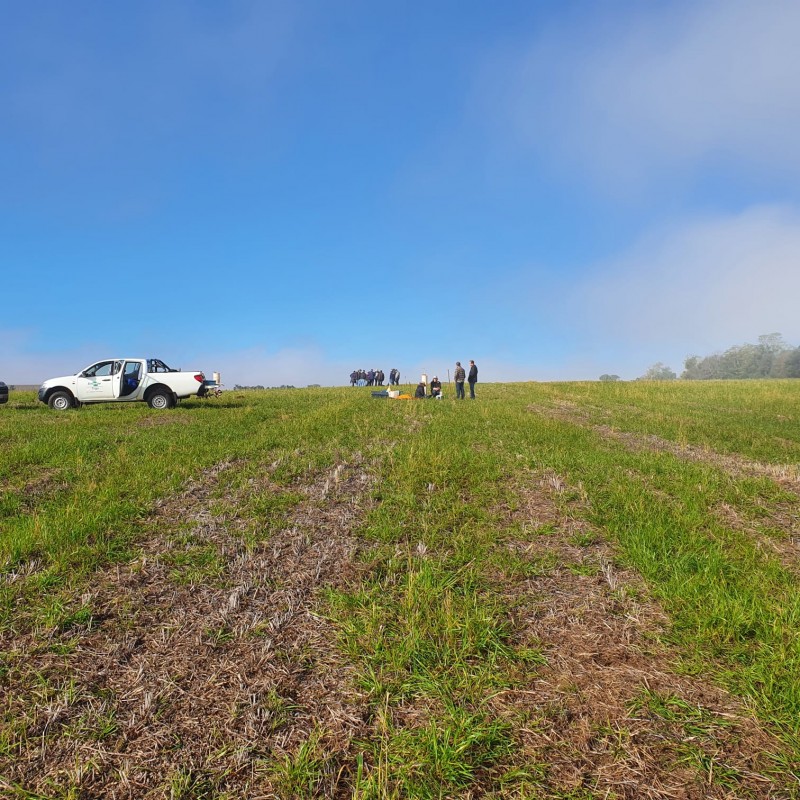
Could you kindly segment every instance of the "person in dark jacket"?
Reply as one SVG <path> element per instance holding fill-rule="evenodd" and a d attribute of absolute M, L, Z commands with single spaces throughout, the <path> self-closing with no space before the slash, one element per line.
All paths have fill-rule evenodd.
<path fill-rule="evenodd" d="M 470 360 L 470 366 L 467 381 L 469 383 L 470 393 L 470 398 L 475 400 L 475 393 L 474 386 L 478 379 L 478 369 L 474 361 L 475 360 Z"/>
<path fill-rule="evenodd" d="M 430 397 L 433 398 L 440 397 L 442 391 L 441 386 L 441 382 L 438 378 L 438 376 L 434 376 L 430 384 Z"/>
<path fill-rule="evenodd" d="M 420 382 L 416 388 L 414 398 L 425 399 L 426 395 L 426 388 L 424 383 Z"/>

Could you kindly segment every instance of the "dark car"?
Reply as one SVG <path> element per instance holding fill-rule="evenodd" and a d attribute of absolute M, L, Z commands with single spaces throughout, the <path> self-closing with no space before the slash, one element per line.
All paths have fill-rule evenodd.
<path fill-rule="evenodd" d="M 7 403 L 8 399 L 8 388 L 5 383 L 0 381 L 0 404 Z"/>

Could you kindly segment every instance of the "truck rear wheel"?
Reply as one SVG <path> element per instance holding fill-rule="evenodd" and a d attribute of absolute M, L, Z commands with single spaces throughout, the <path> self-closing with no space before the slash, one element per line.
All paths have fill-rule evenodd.
<path fill-rule="evenodd" d="M 74 403 L 72 395 L 66 391 L 56 391 L 49 396 L 48 403 L 49 407 L 54 410 L 61 411 L 67 410 L 73 407 Z"/>
<path fill-rule="evenodd" d="M 148 405 L 153 409 L 161 410 L 171 408 L 174 404 L 171 393 L 165 390 L 158 390 L 153 392 L 148 399 Z"/>

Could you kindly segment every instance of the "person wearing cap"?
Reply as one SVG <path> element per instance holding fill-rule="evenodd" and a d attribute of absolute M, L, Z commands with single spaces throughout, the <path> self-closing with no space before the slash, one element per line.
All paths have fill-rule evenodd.
<path fill-rule="evenodd" d="M 438 376 L 434 376 L 430 384 L 430 397 L 433 398 L 440 397 L 442 391 L 441 386 L 441 382 L 438 378 Z"/>
<path fill-rule="evenodd" d="M 466 378 L 466 374 L 464 369 L 461 365 L 460 361 L 457 361 L 455 366 L 454 379 L 456 391 L 456 399 L 465 399 L 464 384 Z"/>

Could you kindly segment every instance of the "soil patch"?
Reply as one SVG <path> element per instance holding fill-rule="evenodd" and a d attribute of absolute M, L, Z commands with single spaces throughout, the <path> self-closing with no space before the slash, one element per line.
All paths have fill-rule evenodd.
<path fill-rule="evenodd" d="M 313 611 L 320 588 L 339 585 L 357 576 L 355 528 L 369 504 L 370 476 L 357 460 L 289 488 L 304 498 L 292 508 L 284 530 L 253 544 L 253 518 L 237 511 L 237 497 L 227 498 L 229 513 L 214 516 L 209 508 L 221 473 L 233 465 L 221 464 L 179 495 L 162 502 L 153 520 L 154 533 L 143 544 L 137 561 L 99 574 L 81 604 L 91 611 L 91 622 L 67 630 L 2 642 L 6 655 L 3 710 L 7 726 L 13 722 L 15 740 L 0 758 L 0 786 L 17 786 L 49 796 L 54 789 L 78 791 L 81 797 L 144 798 L 171 796 L 207 796 L 228 790 L 241 797 L 275 796 L 280 789 L 282 758 L 293 759 L 304 744 L 323 743 L 325 756 L 317 771 L 326 796 L 336 796 L 355 757 L 344 758 L 365 725 L 366 705 L 355 689 L 351 670 L 336 647 L 336 630 Z M 265 472 L 257 478 L 260 491 L 285 492 Z M 192 573 L 174 569 L 187 560 L 206 577 L 192 581 Z M 179 795 L 176 786 L 194 792 Z"/>
<path fill-rule="evenodd" d="M 524 646 L 543 649 L 548 661 L 522 690 L 506 692 L 495 700 L 499 713 L 514 719 L 524 710 L 529 721 L 517 732 L 527 763 L 545 764 L 547 788 L 553 792 L 592 791 L 596 797 L 639 798 L 773 798 L 794 796 L 798 778 L 776 775 L 769 755 L 783 752 L 779 742 L 759 725 L 737 699 L 703 680 L 679 674 L 669 653 L 658 641 L 669 622 L 637 574 L 620 566 L 612 545 L 586 522 L 580 501 L 565 500 L 566 484 L 555 475 L 534 475 L 518 489 L 519 507 L 510 512 L 509 522 L 533 532 L 533 537 L 506 543 L 517 553 L 541 562 L 546 556 L 557 566 L 543 574 L 505 584 L 509 600 L 517 607 L 516 634 Z"/>
<path fill-rule="evenodd" d="M 12 485 L 10 479 L 0 483 L 0 492 L 11 495 L 16 495 L 20 502 L 23 514 L 32 510 L 41 502 L 69 489 L 69 483 L 62 479 L 60 470 L 51 468 L 38 471 L 34 476 L 16 486 Z"/>

